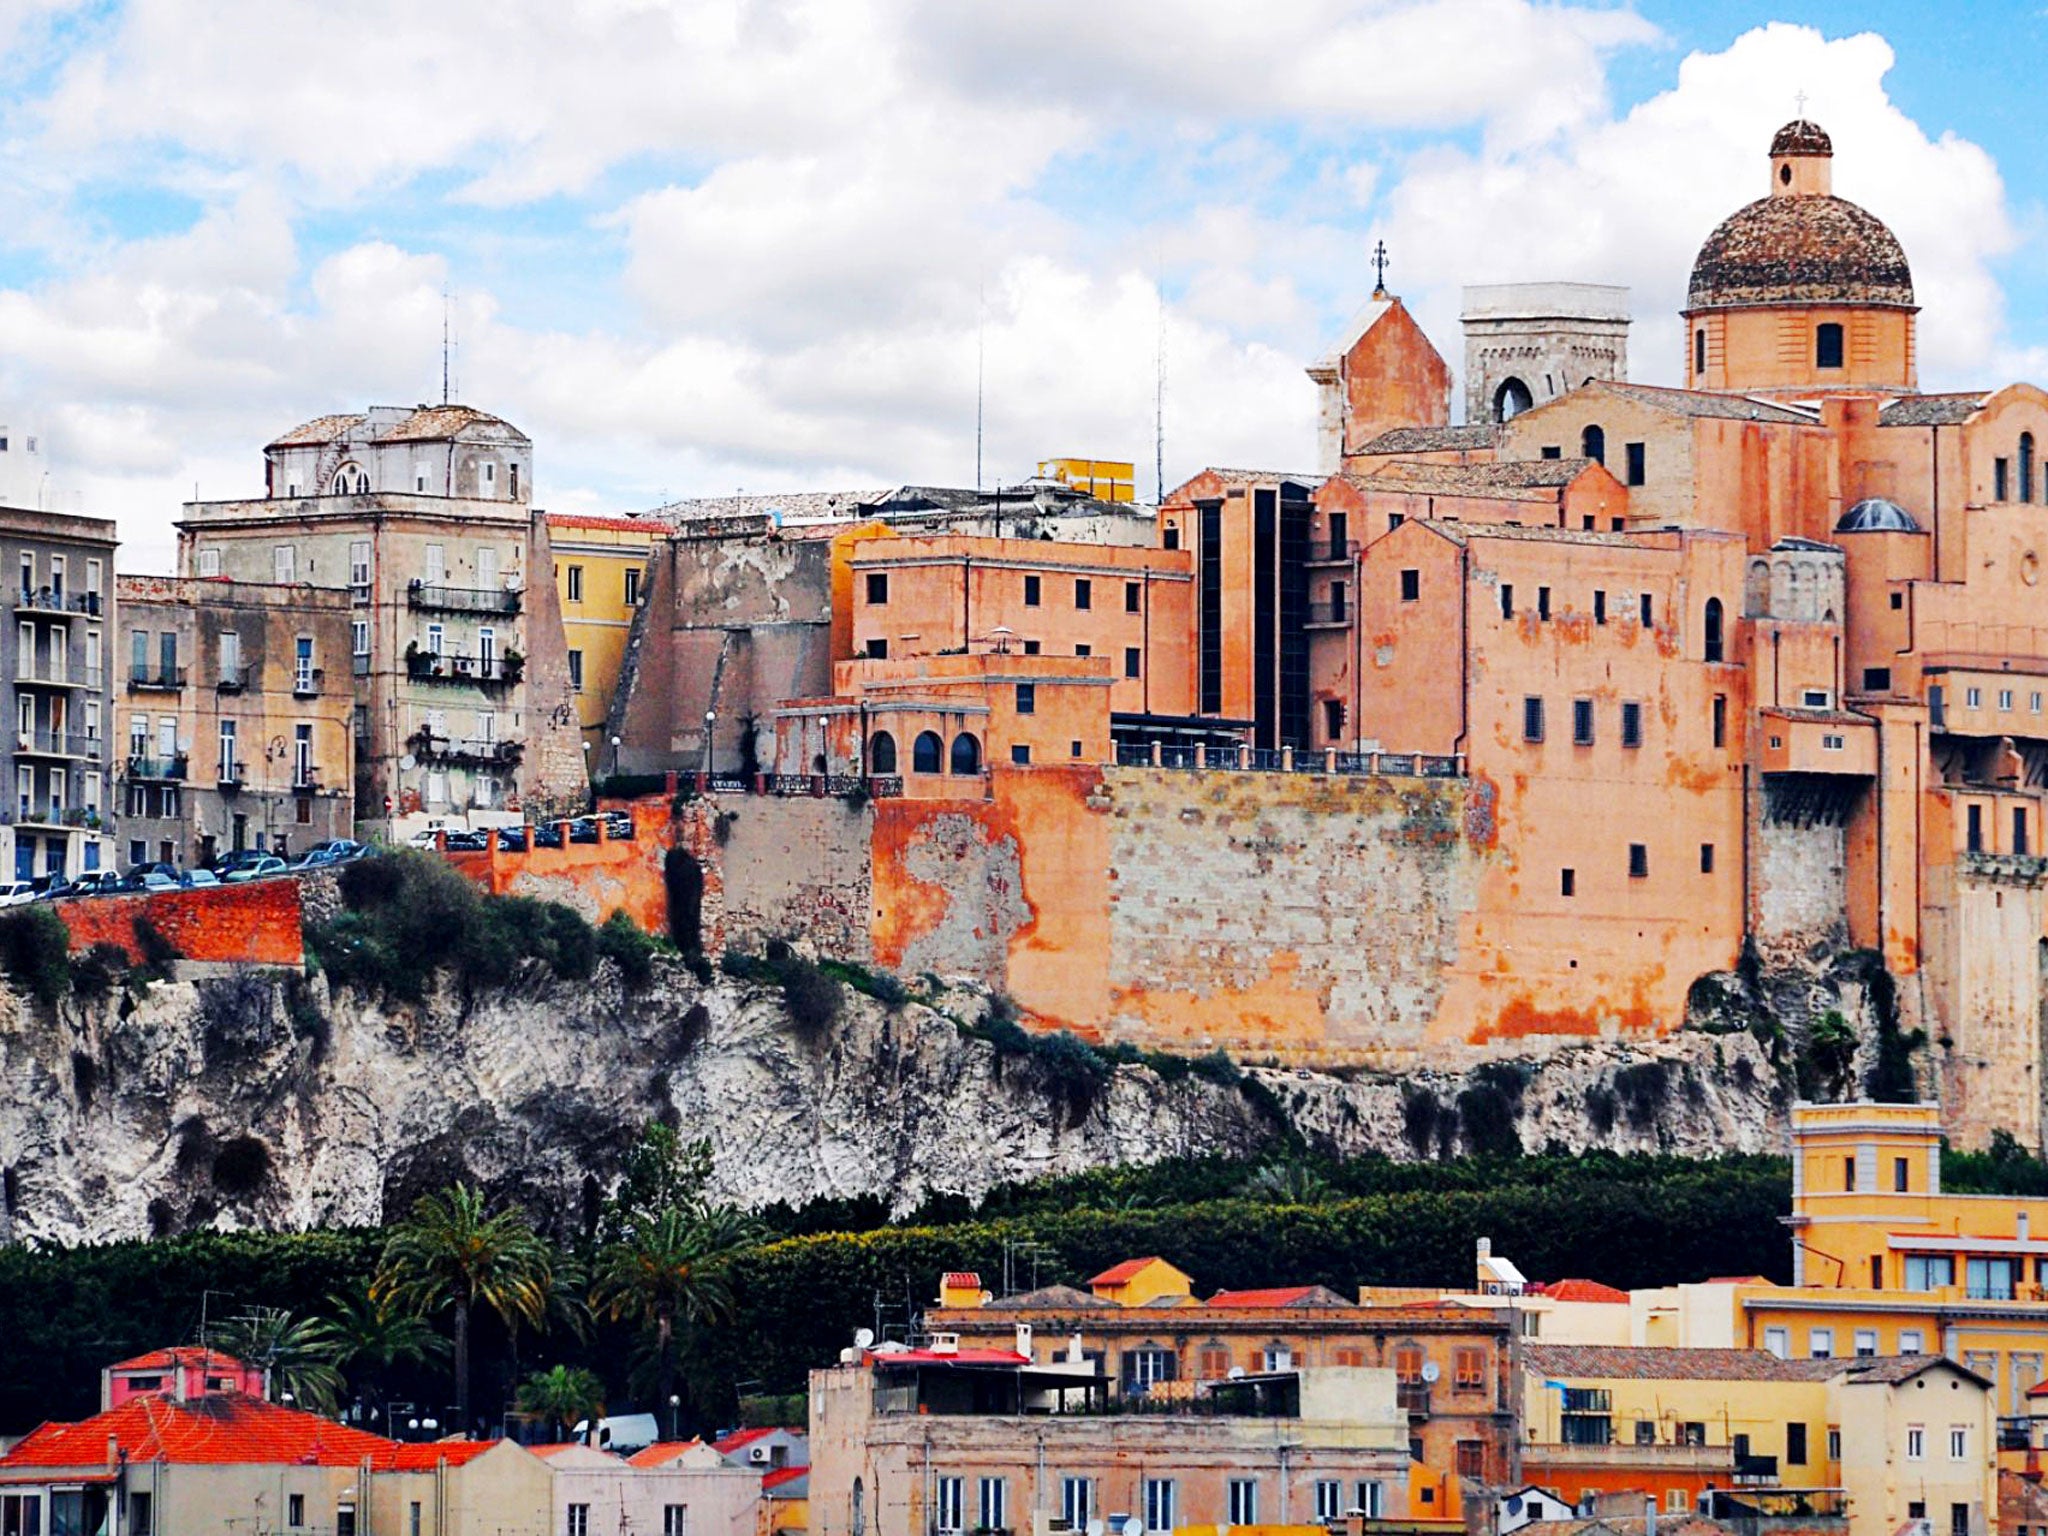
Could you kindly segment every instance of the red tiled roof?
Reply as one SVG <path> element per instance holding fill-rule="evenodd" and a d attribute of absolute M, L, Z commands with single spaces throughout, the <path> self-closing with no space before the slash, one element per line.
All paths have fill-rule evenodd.
<path fill-rule="evenodd" d="M 967 1289 L 980 1290 L 981 1281 L 977 1272 L 954 1271 L 945 1273 L 942 1282 L 942 1289 Z"/>
<path fill-rule="evenodd" d="M 755 1427 L 736 1431 L 713 1442 L 713 1447 L 720 1455 L 729 1455 L 774 1432 L 771 1428 Z"/>
<path fill-rule="evenodd" d="M 151 1394 L 136 1397 L 117 1407 L 77 1423 L 43 1423 L 0 1459 L 0 1474 L 24 1467 L 92 1467 L 106 1464 L 110 1438 L 133 1462 L 162 1461 L 179 1464 L 251 1464 L 350 1465 L 395 1453 L 397 1443 L 315 1415 L 236 1393 L 222 1393 L 179 1402 Z"/>
<path fill-rule="evenodd" d="M 1544 1284 L 1538 1288 L 1540 1295 L 1562 1302 L 1584 1302 L 1625 1303 L 1629 1301 L 1629 1293 L 1600 1282 L 1578 1278 L 1569 1278 Z"/>
<path fill-rule="evenodd" d="M 529 1452 L 545 1460 L 571 1451 L 582 1450 L 596 1450 L 599 1454 L 609 1456 L 614 1454 L 604 1448 L 588 1446 L 585 1441 L 577 1441 L 526 1446 Z"/>
<path fill-rule="evenodd" d="M 762 1486 L 764 1491 L 784 1485 L 799 1478 L 807 1476 L 810 1469 L 806 1466 L 795 1466 L 775 1469 L 765 1474 L 762 1479 Z"/>
<path fill-rule="evenodd" d="M 549 527 L 560 527 L 649 533 L 661 535 L 670 531 L 666 521 L 656 516 L 628 517 L 556 513 L 549 513 L 546 520 Z"/>
<path fill-rule="evenodd" d="M 247 1367 L 238 1359 L 219 1350 L 208 1350 L 193 1345 L 161 1349 L 115 1363 L 109 1369 L 119 1371 L 167 1370 L 178 1364 L 205 1364 L 227 1370 L 243 1371 Z"/>
<path fill-rule="evenodd" d="M 1303 1285 L 1288 1287 L 1219 1291 L 1204 1304 L 1212 1308 L 1249 1309 L 1290 1307 L 1310 1303 L 1318 1305 L 1347 1306 L 1353 1305 L 1348 1300 L 1319 1285 Z"/>
<path fill-rule="evenodd" d="M 387 1455 L 372 1463 L 380 1470 L 405 1471 L 431 1470 L 444 1461 L 451 1466 L 462 1466 L 489 1450 L 496 1442 L 485 1440 L 444 1440 L 431 1442 L 395 1444 Z"/>
<path fill-rule="evenodd" d="M 662 1466 L 675 1459 L 703 1442 L 697 1439 L 677 1442 L 659 1442 L 644 1448 L 627 1458 L 629 1465 L 645 1468 Z"/>
<path fill-rule="evenodd" d="M 1126 1284 L 1147 1266 L 1158 1261 L 1155 1256 L 1127 1260 L 1115 1265 L 1087 1281 L 1091 1287 L 1104 1286 L 1114 1286 Z"/>

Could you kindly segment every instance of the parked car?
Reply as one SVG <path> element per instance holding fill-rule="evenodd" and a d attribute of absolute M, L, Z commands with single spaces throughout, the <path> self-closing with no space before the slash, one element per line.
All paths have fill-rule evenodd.
<path fill-rule="evenodd" d="M 562 824 L 558 822 L 532 825 L 528 829 L 533 847 L 543 847 L 558 848 L 563 846 L 563 837 Z"/>
<path fill-rule="evenodd" d="M 406 841 L 406 846 L 417 849 L 432 849 L 437 846 L 439 834 L 443 829 L 437 827 L 423 829 L 409 836 Z"/>
<path fill-rule="evenodd" d="M 184 871 L 178 876 L 177 883 L 181 888 L 188 889 L 215 888 L 222 884 L 220 877 L 211 870 L 203 868 L 195 868 Z"/>
<path fill-rule="evenodd" d="M 24 904 L 33 900 L 38 892 L 34 880 L 23 880 L 0 882 L 0 908 Z"/>
<path fill-rule="evenodd" d="M 243 864 L 225 873 L 222 877 L 225 883 L 243 883 L 287 872 L 288 866 L 283 859 L 274 855 L 263 854 L 258 856 L 251 862 Z"/>
<path fill-rule="evenodd" d="M 590 816 L 582 816 L 571 821 L 569 829 L 570 840 L 574 843 L 595 843 L 598 839 L 597 818 Z"/>
<path fill-rule="evenodd" d="M 122 890 L 140 890 L 148 888 L 145 884 L 147 877 L 153 874 L 167 876 L 174 885 L 177 877 L 177 870 L 173 864 L 163 861 L 153 861 L 133 865 L 120 877 L 119 885 Z"/>
<path fill-rule="evenodd" d="M 75 897 L 109 894 L 120 890 L 120 877 L 113 870 L 88 870 L 80 873 L 67 887 L 66 894 Z"/>
<path fill-rule="evenodd" d="M 139 883 L 131 885 L 124 881 L 121 889 L 149 892 L 169 891 L 180 889 L 180 881 L 177 875 L 160 868 L 152 868 L 142 874 Z"/>
<path fill-rule="evenodd" d="M 489 845 L 489 834 L 482 830 L 466 830 L 447 833 L 445 848 L 450 851 L 486 851 Z"/>
<path fill-rule="evenodd" d="M 263 859 L 275 856 L 262 851 L 247 848 L 227 852 L 217 857 L 212 865 L 214 872 L 224 880 L 236 870 L 250 866 Z"/>
<path fill-rule="evenodd" d="M 363 844 L 351 839 L 329 839 L 314 844 L 293 862 L 298 868 L 315 868 L 340 863 L 365 856 L 370 850 Z"/>
<path fill-rule="evenodd" d="M 629 813 L 617 811 L 607 811 L 602 817 L 606 824 L 606 835 L 609 840 L 631 840 L 635 834 L 633 818 Z"/>

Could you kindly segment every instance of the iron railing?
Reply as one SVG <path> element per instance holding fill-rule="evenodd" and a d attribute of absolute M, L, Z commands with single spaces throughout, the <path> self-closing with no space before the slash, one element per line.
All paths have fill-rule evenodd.
<path fill-rule="evenodd" d="M 504 590 L 454 587 L 415 580 L 408 587 L 408 603 L 414 609 L 485 615 L 517 615 L 521 609 L 521 593 Z"/>

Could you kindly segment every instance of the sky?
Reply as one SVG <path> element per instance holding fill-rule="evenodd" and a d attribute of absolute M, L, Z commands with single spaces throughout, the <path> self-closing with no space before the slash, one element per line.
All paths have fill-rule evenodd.
<path fill-rule="evenodd" d="M 1168 487 L 1208 464 L 1312 470 L 1315 404 L 1305 373 L 1369 294 L 1375 241 L 1391 253 L 1387 278 L 1456 366 L 1461 284 L 1582 279 L 1631 287 L 1633 376 L 1677 383 L 1680 304 L 1693 253 L 1718 220 L 1765 190 L 1767 142 L 1800 105 L 1834 136 L 1836 189 L 1892 224 L 1915 270 L 1925 388 L 2048 379 L 2048 150 L 2036 128 L 2048 14 L 2034 5 L 1832 5 L 1495 0 L 451 0 L 427 8 L 394 0 L 0 0 L 0 426 L 41 435 L 52 464 L 44 505 L 119 518 L 126 570 L 168 569 L 181 501 L 261 492 L 263 443 L 319 413 L 441 398 L 445 317 L 454 397 L 512 420 L 535 440 L 536 501 L 554 511 L 627 512 L 690 495 L 1018 478 L 1058 454 L 1134 460 L 1149 496 L 1159 425 Z"/>

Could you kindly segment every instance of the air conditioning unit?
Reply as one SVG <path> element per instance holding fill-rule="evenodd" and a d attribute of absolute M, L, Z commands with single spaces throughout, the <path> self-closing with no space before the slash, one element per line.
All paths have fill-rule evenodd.
<path fill-rule="evenodd" d="M 749 1450 L 749 1461 L 755 1464 L 769 1464 L 772 1459 L 770 1447 L 763 1445 L 756 1445 Z"/>
<path fill-rule="evenodd" d="M 954 1332 L 936 1332 L 931 1335 L 929 1347 L 932 1353 L 943 1355 L 957 1354 L 959 1350 L 959 1334 Z"/>

